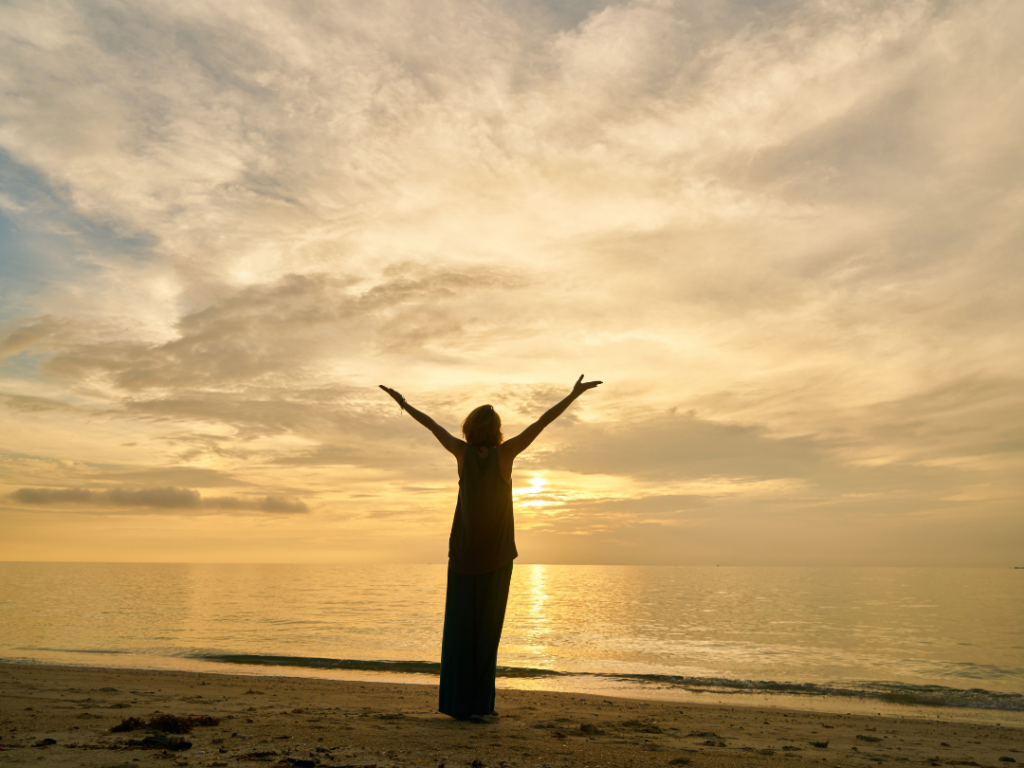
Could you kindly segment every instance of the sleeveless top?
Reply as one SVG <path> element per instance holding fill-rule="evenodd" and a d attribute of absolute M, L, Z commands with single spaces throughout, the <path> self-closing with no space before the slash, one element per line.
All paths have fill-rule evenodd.
<path fill-rule="evenodd" d="M 459 493 L 449 541 L 449 569 L 459 575 L 477 575 L 494 571 L 511 563 L 518 555 L 515 544 L 511 486 L 500 474 L 497 447 L 489 446 L 486 457 L 481 457 L 477 446 L 471 445 L 466 448 L 459 485 Z"/>

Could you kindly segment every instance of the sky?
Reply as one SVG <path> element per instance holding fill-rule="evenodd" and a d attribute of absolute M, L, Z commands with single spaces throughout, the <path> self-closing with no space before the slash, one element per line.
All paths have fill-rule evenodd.
<path fill-rule="evenodd" d="M 1016 0 L 717 0 L 295 1 L 6 0 L 0 13 L 0 560 L 179 562 L 444 562 L 458 482 L 454 458 L 376 387 L 386 383 L 456 434 L 471 407 L 493 403 L 511 437 L 565 396 L 580 373 L 605 383 L 582 397 L 517 460 L 513 478 L 519 562 L 683 565 L 1024 566 L 1024 4 Z"/>

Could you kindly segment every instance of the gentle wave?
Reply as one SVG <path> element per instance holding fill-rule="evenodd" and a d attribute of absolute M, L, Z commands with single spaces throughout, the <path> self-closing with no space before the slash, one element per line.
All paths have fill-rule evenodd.
<path fill-rule="evenodd" d="M 72 654 L 121 655 L 131 654 L 131 651 L 98 649 L 75 649 L 25 646 L 17 646 L 12 650 L 23 651 L 37 651 Z"/>
<path fill-rule="evenodd" d="M 545 669 L 498 666 L 496 676 L 507 678 L 582 677 L 611 679 L 626 682 L 684 689 L 692 692 L 726 694 L 780 694 L 792 696 L 823 697 L 882 701 L 887 703 L 919 706 L 1024 711 L 1024 694 L 994 692 L 978 688 L 960 689 L 935 685 L 915 685 L 904 683 L 868 682 L 837 685 L 767 681 L 757 681 L 653 674 L 601 673 L 594 672 L 574 673 Z M 380 672 L 399 674 L 424 674 L 436 676 L 440 675 L 440 663 L 424 661 L 385 661 L 283 656 L 195 653 L 186 657 L 216 663 Z"/>
<path fill-rule="evenodd" d="M 185 654 L 186 658 L 222 663 L 264 666 L 277 666 L 335 670 L 350 670 L 383 672 L 399 674 L 424 674 L 440 676 L 440 663 L 421 661 L 384 661 L 337 659 L 310 657 L 272 656 L 237 654 L 196 654 Z M 507 667 L 498 667 L 498 676 L 520 678 L 562 676 L 568 673 L 547 670 Z"/>

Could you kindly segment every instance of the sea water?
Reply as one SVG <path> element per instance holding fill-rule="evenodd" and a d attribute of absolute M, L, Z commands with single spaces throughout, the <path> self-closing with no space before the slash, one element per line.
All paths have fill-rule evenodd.
<path fill-rule="evenodd" d="M 499 656 L 499 686 L 678 700 L 785 706 L 840 711 L 879 712 L 1024 724 L 1024 569 L 800 568 L 516 565 Z M 439 666 L 446 574 L 444 565 L 225 565 L 0 563 L 0 661 L 421 682 L 436 682 Z"/>

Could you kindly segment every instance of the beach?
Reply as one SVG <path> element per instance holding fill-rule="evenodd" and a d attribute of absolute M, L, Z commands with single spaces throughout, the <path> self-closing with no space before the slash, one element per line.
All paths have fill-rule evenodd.
<path fill-rule="evenodd" d="M 924 765 L 1005 766 L 1024 761 L 1024 729 L 1014 726 L 943 721 L 941 710 L 926 718 L 901 718 L 720 705 L 654 701 L 544 691 L 498 690 L 498 723 L 476 724 L 453 720 L 436 712 L 436 685 L 353 682 L 318 679 L 0 663 L 0 764 L 7 766 L 77 766 L 123 768 L 148 765 L 241 766 L 257 763 L 294 766 L 479 766 L 539 768 L 566 766 L 765 766 L 819 763 L 831 766 Z M 118 732 L 111 730 L 132 718 L 143 726 L 166 715 L 163 727 L 189 725 L 180 718 L 195 718 L 190 732 L 174 734 L 148 727 Z"/>

